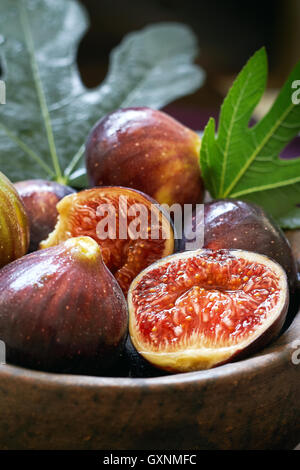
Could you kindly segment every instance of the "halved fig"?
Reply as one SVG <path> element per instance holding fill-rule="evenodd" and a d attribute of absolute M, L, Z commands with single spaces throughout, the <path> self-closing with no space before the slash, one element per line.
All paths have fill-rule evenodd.
<path fill-rule="evenodd" d="M 129 329 L 132 342 L 139 353 L 152 364 L 171 372 L 183 372 L 210 368 L 243 357 L 267 344 L 280 332 L 286 316 L 289 302 L 289 294 L 286 273 L 280 265 L 265 256 L 241 250 L 224 250 L 214 251 L 206 249 L 175 254 L 157 262 L 139 274 L 130 287 L 128 295 L 129 317 Z"/>
<path fill-rule="evenodd" d="M 46 248 L 57 244 L 71 237 L 87 235 L 91 237 L 100 245 L 104 262 L 116 278 L 126 295 L 130 284 L 136 275 L 155 261 L 174 252 L 174 233 L 168 218 L 161 210 L 156 202 L 146 195 L 136 190 L 119 187 L 98 187 L 67 196 L 60 201 L 57 206 L 59 217 L 55 230 L 49 235 L 48 239 L 40 244 L 40 248 Z"/>

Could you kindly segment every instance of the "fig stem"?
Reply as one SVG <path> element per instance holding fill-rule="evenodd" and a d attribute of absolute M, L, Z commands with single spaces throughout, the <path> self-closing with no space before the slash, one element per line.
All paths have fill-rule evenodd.
<path fill-rule="evenodd" d="M 63 176 L 59 176 L 61 177 L 56 177 L 55 180 L 57 183 L 64 185 L 67 185 L 68 183 L 68 178 L 67 178 Z"/>
<path fill-rule="evenodd" d="M 37 95 L 40 105 L 42 116 L 43 118 L 47 136 L 50 153 L 57 180 L 58 181 L 63 178 L 56 149 L 51 120 L 43 87 L 39 72 L 39 70 L 35 55 L 35 50 L 33 38 L 30 29 L 27 12 L 23 2 L 19 2 L 19 7 L 20 21 L 23 29 L 25 41 L 30 59 L 30 63 Z"/>
<path fill-rule="evenodd" d="M 78 237 L 74 237 L 69 239 L 65 242 L 65 246 L 75 258 L 79 260 L 92 261 L 98 260 L 100 257 L 102 260 L 101 252 L 100 248 L 97 242 L 90 237 L 86 236 L 82 236 Z"/>

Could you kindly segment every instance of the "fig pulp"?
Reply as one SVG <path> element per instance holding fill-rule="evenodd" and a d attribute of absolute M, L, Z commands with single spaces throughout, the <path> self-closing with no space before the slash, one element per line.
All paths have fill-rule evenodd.
<path fill-rule="evenodd" d="M 287 313 L 289 298 L 286 274 L 280 265 L 266 257 L 255 253 L 238 250 L 222 250 L 216 251 L 201 249 L 173 255 L 157 262 L 139 274 L 130 287 L 128 295 L 129 317 L 129 330 L 133 344 L 139 353 L 152 364 L 171 372 L 182 372 L 210 368 L 243 357 L 268 343 L 280 332 Z"/>
<path fill-rule="evenodd" d="M 0 172 L 0 268 L 14 260 L 26 254 L 28 249 L 29 241 L 29 227 L 28 220 L 23 203 L 18 195 L 16 190 L 10 181 Z"/>
<path fill-rule="evenodd" d="M 209 202 L 204 205 L 204 248 L 209 248 L 214 250 L 223 249 L 238 249 L 256 252 L 267 256 L 278 262 L 285 270 L 287 274 L 291 291 L 295 290 L 297 279 L 295 260 L 292 254 L 291 248 L 284 234 L 271 217 L 261 208 L 255 204 L 233 199 L 226 199 Z M 194 236 L 197 214 L 195 213 L 191 221 L 185 226 L 185 238 L 191 241 Z M 185 249 L 185 240 L 181 248 Z"/>
<path fill-rule="evenodd" d="M 76 192 L 71 188 L 63 185 L 56 182 L 38 179 L 34 180 L 28 180 L 15 183 L 15 186 L 22 200 L 25 207 L 29 222 L 30 230 L 30 242 L 29 251 L 34 251 L 38 249 L 39 243 L 43 240 L 54 230 L 57 220 L 58 215 L 56 207 L 57 203 L 64 197 L 67 195 Z"/>
<path fill-rule="evenodd" d="M 70 195 L 61 200 L 57 206 L 59 217 L 55 230 L 49 236 L 40 246 L 44 248 L 55 245 L 71 237 L 87 235 L 93 238 L 100 246 L 104 262 L 117 279 L 125 295 L 131 282 L 140 271 L 155 261 L 174 252 L 174 235 L 173 230 L 168 219 L 159 208 L 157 203 L 142 193 L 128 188 L 112 187 L 103 187 L 82 191 L 76 194 Z"/>
<path fill-rule="evenodd" d="M 204 191 L 199 165 L 200 138 L 197 134 L 163 112 L 144 107 L 120 109 L 102 118 L 93 128 L 88 138 L 86 148 L 86 163 L 88 176 L 91 186 L 115 186 L 119 185 L 136 189 L 148 194 L 160 203 L 171 205 L 175 203 L 184 204 L 193 204 L 202 202 Z"/>
<path fill-rule="evenodd" d="M 128 316 L 126 301 L 117 282 L 102 261 L 99 245 L 89 237 L 79 237 L 70 239 L 61 245 L 32 253 L 4 267 L 0 272 L 0 338 L 5 342 L 7 362 L 31 368 L 50 371 L 91 374 L 101 372 L 110 368 L 118 358 L 127 336 Z"/>

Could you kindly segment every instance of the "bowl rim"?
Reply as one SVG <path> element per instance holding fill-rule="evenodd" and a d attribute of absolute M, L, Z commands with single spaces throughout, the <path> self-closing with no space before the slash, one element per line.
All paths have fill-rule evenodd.
<path fill-rule="evenodd" d="M 241 376 L 250 372 L 257 373 L 264 371 L 267 366 L 276 367 L 284 362 L 292 364 L 292 354 L 295 350 L 295 343 L 297 343 L 297 348 L 300 348 L 300 311 L 299 309 L 290 325 L 276 340 L 254 355 L 244 359 L 218 366 L 212 369 L 168 375 L 164 376 L 144 378 L 114 377 L 96 376 L 54 373 L 35 370 L 12 365 L 7 363 L 0 365 L 0 378 L 23 380 L 32 384 L 50 387 L 59 387 L 64 388 L 83 387 L 107 389 L 139 389 L 148 385 L 152 388 L 163 388 L 185 384 L 202 384 L 218 380 L 228 380 L 235 381 Z"/>

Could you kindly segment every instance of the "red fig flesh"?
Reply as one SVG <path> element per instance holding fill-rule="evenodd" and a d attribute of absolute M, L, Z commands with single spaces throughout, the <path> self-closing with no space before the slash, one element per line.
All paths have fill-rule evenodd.
<path fill-rule="evenodd" d="M 289 298 L 286 274 L 280 265 L 266 257 L 258 254 L 239 250 L 226 250 L 214 251 L 203 249 L 173 255 L 157 262 L 140 273 L 131 285 L 128 295 L 130 336 L 137 351 L 152 364 L 168 371 L 179 372 L 210 368 L 246 355 L 257 350 L 269 342 L 280 332 L 287 313 Z"/>
<path fill-rule="evenodd" d="M 71 238 L 58 246 L 32 253 L 4 267 L 0 272 L 0 337 L 6 344 L 7 362 L 31 368 L 50 371 L 92 374 L 107 370 L 115 363 L 126 340 L 128 316 L 126 301 L 117 282 L 102 261 L 99 245 L 89 237 Z"/>
<path fill-rule="evenodd" d="M 199 163 L 200 138 L 197 134 L 163 112 L 144 107 L 120 109 L 102 118 L 94 127 L 89 136 L 86 147 L 86 162 L 89 179 L 91 186 L 101 186 L 118 185 L 133 188 L 148 194 L 160 203 L 171 205 L 175 203 L 184 204 L 194 204 L 202 201 L 204 192 Z"/>

